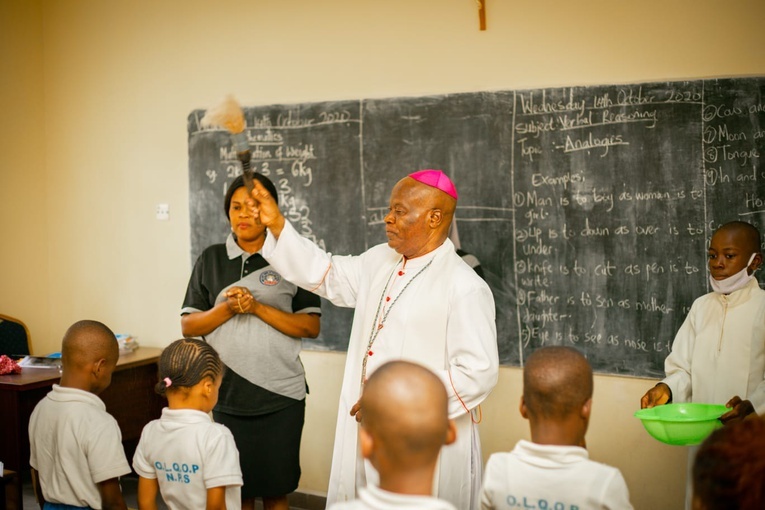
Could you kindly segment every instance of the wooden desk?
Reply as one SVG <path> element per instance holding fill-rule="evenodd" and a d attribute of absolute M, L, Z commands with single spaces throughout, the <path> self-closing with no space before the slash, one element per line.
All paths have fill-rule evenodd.
<path fill-rule="evenodd" d="M 165 400 L 153 391 L 157 380 L 157 361 L 161 352 L 159 348 L 141 347 L 134 352 L 120 356 L 111 384 L 100 396 L 105 403 L 107 411 L 114 416 L 120 427 L 128 461 L 132 464 L 132 456 L 145 423 L 160 417 Z M 60 376 L 58 369 L 24 368 L 22 374 L 0 375 L 0 458 L 7 468 L 21 473 L 29 469 L 29 458 L 30 454 L 28 432 L 29 419 L 35 406 L 50 390 L 54 383 L 58 383 Z"/>

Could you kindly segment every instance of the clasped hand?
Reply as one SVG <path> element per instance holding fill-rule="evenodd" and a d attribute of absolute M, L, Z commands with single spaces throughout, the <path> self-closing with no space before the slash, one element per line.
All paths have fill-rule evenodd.
<path fill-rule="evenodd" d="M 243 287 L 232 287 L 226 291 L 225 295 L 227 299 L 227 305 L 232 312 L 236 314 L 244 314 L 252 312 L 252 308 L 255 303 L 255 299 L 247 288 Z"/>

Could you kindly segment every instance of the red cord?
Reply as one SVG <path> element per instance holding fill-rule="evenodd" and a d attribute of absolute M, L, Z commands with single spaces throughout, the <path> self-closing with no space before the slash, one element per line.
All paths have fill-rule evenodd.
<path fill-rule="evenodd" d="M 468 408 L 460 396 L 455 387 L 453 381 L 450 370 L 446 371 L 448 373 L 451 385 L 455 394 L 463 407 L 470 416 L 471 420 L 474 424 L 479 424 L 482 420 L 482 412 L 480 404 L 476 408 L 479 414 L 479 417 L 477 421 L 473 418 L 473 414 Z"/>
<path fill-rule="evenodd" d="M 322 278 L 318 284 L 308 292 L 313 292 L 317 289 L 323 284 L 326 277 L 328 273 L 332 266 L 331 262 L 330 262 Z"/>

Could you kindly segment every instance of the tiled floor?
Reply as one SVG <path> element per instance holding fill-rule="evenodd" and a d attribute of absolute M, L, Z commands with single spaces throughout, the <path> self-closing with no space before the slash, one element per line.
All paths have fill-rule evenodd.
<path fill-rule="evenodd" d="M 323 510 L 325 507 L 325 498 L 311 494 L 299 493 L 295 493 L 290 495 L 291 510 Z M 128 508 L 137 509 L 137 502 L 136 498 L 137 490 L 137 478 L 133 476 L 122 477 L 121 481 L 123 492 Z M 40 508 L 35 499 L 34 492 L 30 482 L 23 484 L 23 505 L 25 510 L 37 510 Z M 166 510 L 167 508 L 162 501 L 158 501 L 158 510 Z M 259 500 L 256 504 L 256 510 L 262 510 L 262 506 Z"/>

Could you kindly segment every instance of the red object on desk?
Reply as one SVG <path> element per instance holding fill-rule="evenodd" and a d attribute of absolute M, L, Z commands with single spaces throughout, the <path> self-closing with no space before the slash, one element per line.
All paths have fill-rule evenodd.
<path fill-rule="evenodd" d="M 13 360 L 6 355 L 0 355 L 0 374 L 16 374 L 21 373 L 21 368 L 16 361 Z"/>
<path fill-rule="evenodd" d="M 165 403 L 164 399 L 154 392 L 154 387 L 157 382 L 157 362 L 161 352 L 159 348 L 142 347 L 133 352 L 121 355 L 118 362 L 109 387 L 99 395 L 104 402 L 108 412 L 114 416 L 120 427 L 127 457 L 130 462 L 144 425 L 154 419 L 159 418 Z M 7 468 L 19 472 L 29 469 L 29 440 L 28 433 L 29 419 L 35 406 L 50 390 L 52 385 L 59 382 L 60 374 L 58 369 L 36 368 L 23 370 L 21 374 L 0 375 L 0 458 Z"/>

